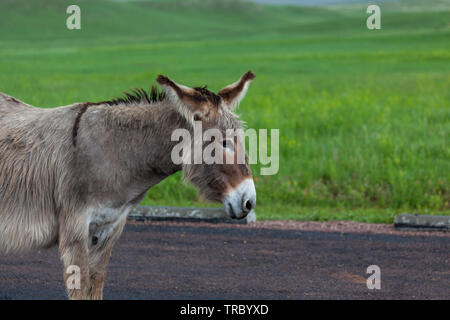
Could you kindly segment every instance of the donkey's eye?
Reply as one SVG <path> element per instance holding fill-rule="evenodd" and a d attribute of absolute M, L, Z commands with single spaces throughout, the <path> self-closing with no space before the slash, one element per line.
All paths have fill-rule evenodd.
<path fill-rule="evenodd" d="M 234 151 L 234 144 L 232 140 L 223 140 L 222 143 L 222 145 L 224 149 L 228 149 L 232 151 Z"/>

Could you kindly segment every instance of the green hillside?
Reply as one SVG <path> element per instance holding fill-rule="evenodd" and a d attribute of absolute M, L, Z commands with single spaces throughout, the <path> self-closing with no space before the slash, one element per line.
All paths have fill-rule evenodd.
<path fill-rule="evenodd" d="M 204 85 L 216 90 L 234 81 L 250 68 L 258 75 L 238 111 L 250 128 L 280 128 L 280 172 L 274 176 L 261 176 L 258 164 L 253 167 L 258 195 L 257 211 L 259 218 L 276 219 L 352 220 L 390 223 L 398 212 L 450 214 L 450 208 L 450 40 L 450 1 L 400 1 L 381 3 L 382 30 L 366 29 L 366 5 L 315 7 L 264 6 L 231 0 L 129 1 L 1 0 L 0 5 L 0 90 L 36 106 L 51 107 L 82 101 L 98 101 L 119 96 L 123 90 L 152 85 L 157 74 L 163 73 L 186 85 Z M 179 187 L 181 174 L 177 174 L 151 189 L 144 203 L 154 205 L 184 205 L 207 206 L 190 186 Z M 66 7 L 74 3 L 81 7 L 82 30 L 66 30 Z"/>

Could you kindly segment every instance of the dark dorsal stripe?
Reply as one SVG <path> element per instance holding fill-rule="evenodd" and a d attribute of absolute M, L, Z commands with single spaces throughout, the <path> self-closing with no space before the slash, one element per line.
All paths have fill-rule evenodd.
<path fill-rule="evenodd" d="M 73 146 L 76 147 L 76 140 L 78 133 L 79 125 L 82 115 L 86 112 L 87 108 L 92 104 L 88 102 L 85 103 L 82 103 L 79 108 L 75 121 L 72 132 L 72 138 Z"/>

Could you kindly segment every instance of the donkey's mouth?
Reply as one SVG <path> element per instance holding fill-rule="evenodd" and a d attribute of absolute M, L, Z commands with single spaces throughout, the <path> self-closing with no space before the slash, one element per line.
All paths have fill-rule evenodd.
<path fill-rule="evenodd" d="M 252 179 L 248 178 L 242 182 L 233 190 L 229 193 L 225 195 L 223 199 L 224 209 L 230 218 L 234 219 L 243 219 L 252 211 L 256 204 L 256 193 L 254 184 Z"/>
<path fill-rule="evenodd" d="M 236 219 L 237 218 L 235 213 L 234 212 L 232 205 L 229 203 L 228 204 L 229 214 L 232 219 Z"/>

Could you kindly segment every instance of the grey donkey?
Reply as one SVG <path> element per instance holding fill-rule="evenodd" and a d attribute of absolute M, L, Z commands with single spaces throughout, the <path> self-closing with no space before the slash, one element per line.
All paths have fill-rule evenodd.
<path fill-rule="evenodd" d="M 215 128 L 224 133 L 228 129 L 238 129 L 243 126 L 233 111 L 245 95 L 249 85 L 255 76 L 250 70 L 236 82 L 224 88 L 216 94 L 203 87 L 192 88 L 180 85 L 161 74 L 156 80 L 164 91 L 158 91 L 154 86 L 150 93 L 139 89 L 119 99 L 97 103 L 78 103 L 51 109 L 37 108 L 0 92 L 0 253 L 11 253 L 42 249 L 57 245 L 64 265 L 63 275 L 69 299 L 102 299 L 106 269 L 113 246 L 121 234 L 130 210 L 140 202 L 151 187 L 178 171 L 182 170 L 186 179 L 196 186 L 207 199 L 222 202 L 227 213 L 233 218 L 244 218 L 256 205 L 256 193 L 250 168 L 245 155 L 245 163 L 219 164 L 176 164 L 171 159 L 171 152 L 177 142 L 171 140 L 171 133 L 176 129 L 183 128 L 191 132 L 195 121 L 201 121 L 204 130 Z M 246 153 L 242 140 L 214 141 L 225 150 L 224 156 L 233 158 L 238 151 Z M 79 286 L 73 286 L 71 271 L 74 265 L 79 269 Z"/>

